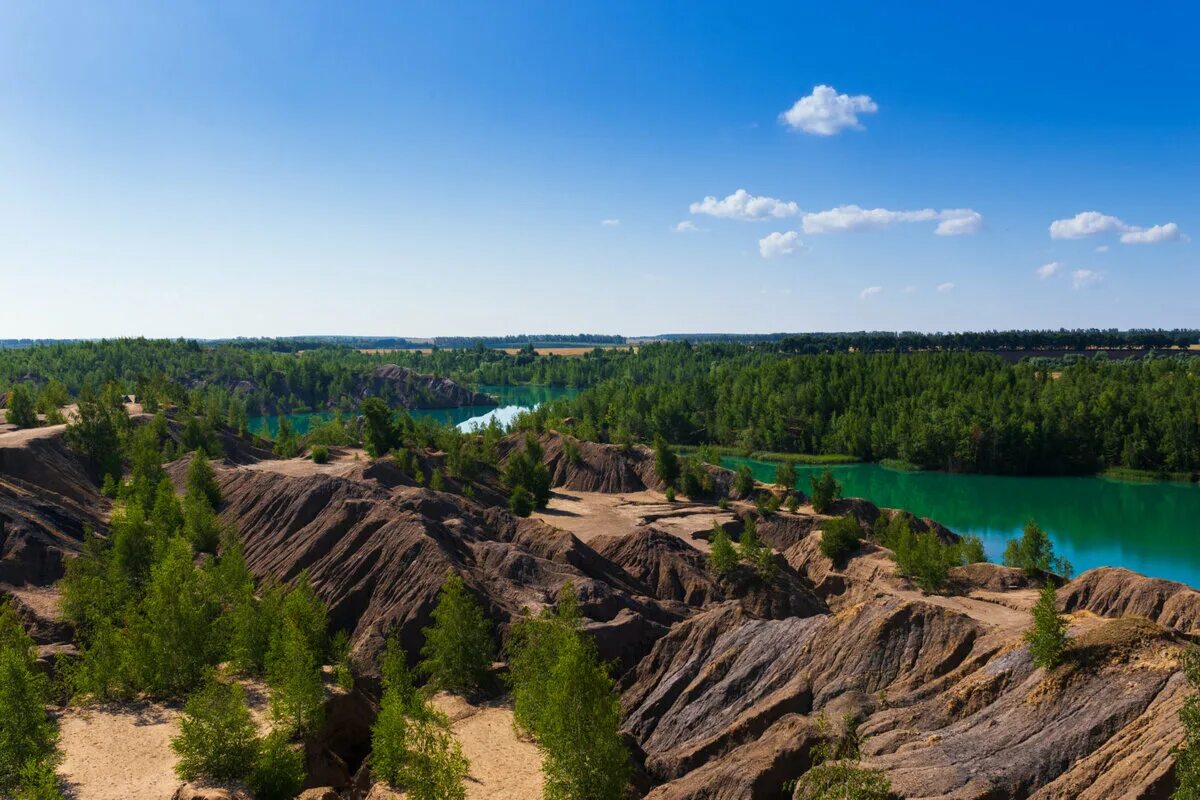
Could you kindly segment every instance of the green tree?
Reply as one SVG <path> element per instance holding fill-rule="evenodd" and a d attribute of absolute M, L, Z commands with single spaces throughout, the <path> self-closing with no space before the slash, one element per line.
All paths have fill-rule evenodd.
<path fill-rule="evenodd" d="M 825 469 L 819 479 L 810 475 L 811 501 L 814 511 L 824 514 L 829 512 L 837 500 L 841 497 L 842 489 L 841 485 L 834 477 L 830 469 Z"/>
<path fill-rule="evenodd" d="M 710 572 L 719 577 L 724 575 L 735 569 L 738 563 L 738 556 L 726 531 L 718 524 L 714 524 L 713 534 L 710 543 L 710 551 L 708 561 Z"/>
<path fill-rule="evenodd" d="M 193 781 L 203 778 L 217 783 L 245 779 L 251 772 L 257 757 L 259 745 L 254 724 L 246 704 L 244 689 L 236 683 L 224 683 L 210 676 L 199 690 L 188 699 L 179 721 L 180 733 L 171 740 L 171 748 L 179 757 L 175 770 L 182 780 Z"/>
<path fill-rule="evenodd" d="M 281 731 L 274 731 L 260 742 L 256 761 L 248 782 L 256 800 L 293 800 L 301 790 L 306 777 L 304 750 L 291 744 L 287 735 Z"/>
<path fill-rule="evenodd" d="M 526 489 L 533 498 L 536 508 L 545 508 L 551 496 L 551 480 L 548 468 L 543 461 L 543 450 L 537 438 L 530 433 L 526 433 L 522 449 L 510 454 L 504 468 L 503 479 L 506 486 L 515 494 L 515 490 L 519 487 Z"/>
<path fill-rule="evenodd" d="M 393 418 L 391 410 L 385 402 L 377 397 L 367 397 L 361 402 L 360 409 L 363 419 L 362 435 L 364 447 L 369 455 L 374 458 L 382 457 L 393 447 L 394 433 Z"/>
<path fill-rule="evenodd" d="M 1033 624 L 1024 637 L 1029 646 L 1032 659 L 1035 666 L 1051 669 L 1061 663 L 1067 642 L 1067 620 L 1057 612 L 1055 587 L 1051 581 L 1047 581 L 1031 611 Z"/>
<path fill-rule="evenodd" d="M 57 730 L 45 710 L 49 700 L 49 681 L 35 666 L 33 642 L 25 632 L 17 616 L 10 606 L 3 604 L 0 608 L 0 792 L 21 791 L 36 774 L 29 765 L 54 764 Z"/>
<path fill-rule="evenodd" d="M 668 488 L 673 487 L 677 484 L 680 474 L 680 466 L 679 459 L 664 438 L 658 437 L 654 443 L 655 465 L 655 474 Z"/>
<path fill-rule="evenodd" d="M 790 490 L 796 485 L 798 478 L 795 462 L 789 460 L 781 463 L 776 466 L 775 475 L 775 484 L 786 490 Z"/>
<path fill-rule="evenodd" d="M 120 418 L 125 416 L 124 408 L 117 409 L 106 405 L 87 387 L 79 393 L 77 410 L 74 420 L 68 425 L 64 438 L 68 445 L 85 457 L 97 478 L 102 481 L 107 477 L 117 482 L 121 476 L 120 432 L 122 427 Z"/>
<path fill-rule="evenodd" d="M 52 378 L 46 382 L 38 396 L 37 403 L 38 411 L 44 415 L 48 424 L 63 424 L 66 419 L 61 409 L 70 403 L 70 397 L 66 386 L 59 380 Z"/>
<path fill-rule="evenodd" d="M 460 694 L 472 694 L 478 691 L 487 680 L 496 649 L 491 625 L 477 601 L 467 590 L 464 582 L 458 574 L 451 572 L 443 583 L 432 615 L 434 624 L 424 629 L 425 642 L 422 652 L 423 660 L 419 666 L 420 671 L 429 676 L 433 683 L 440 688 Z"/>
<path fill-rule="evenodd" d="M 20 428 L 28 428 L 37 427 L 39 423 L 32 393 L 28 384 L 24 383 L 17 383 L 10 390 L 7 404 L 6 421 Z"/>
<path fill-rule="evenodd" d="M 204 499 L 212 510 L 216 510 L 220 504 L 222 499 L 220 489 L 216 481 L 215 475 L 210 462 L 204 451 L 198 450 L 193 453 L 188 466 L 185 489 L 185 498 Z"/>
<path fill-rule="evenodd" d="M 1200 652 L 1193 646 L 1185 652 L 1181 665 L 1191 691 L 1184 701 L 1179 713 L 1179 718 L 1184 730 L 1184 739 L 1173 751 L 1176 760 L 1174 772 L 1177 786 L 1171 796 L 1173 800 L 1200 800 Z"/>
<path fill-rule="evenodd" d="M 506 645 L 509 665 L 508 681 L 512 689 L 514 712 L 514 722 L 518 729 L 529 734 L 536 734 L 542 723 L 543 716 L 547 714 L 550 672 L 566 640 L 578 635 L 581 622 L 577 594 L 569 581 L 561 590 L 555 608 L 543 610 L 539 616 L 522 618 L 512 625 Z"/>
<path fill-rule="evenodd" d="M 1005 566 L 1016 567 L 1025 571 L 1027 575 L 1034 577 L 1047 572 L 1061 575 L 1069 579 L 1072 571 L 1070 562 L 1054 554 L 1052 542 L 1049 537 L 1034 520 L 1030 520 L 1025 526 L 1022 536 L 1018 539 L 1009 539 L 1003 557 Z"/>
<path fill-rule="evenodd" d="M 319 731 L 324 721 L 324 690 L 320 659 L 296 623 L 284 617 L 280 628 L 273 638 L 267 661 L 267 682 L 271 689 L 270 707 L 273 718 L 282 730 L 300 733 L 313 733 Z"/>
<path fill-rule="evenodd" d="M 851 514 L 826 520 L 822 525 L 822 538 L 819 546 L 822 554 L 836 562 L 842 562 L 859 548 L 861 540 L 862 531 L 857 520 Z"/>
<path fill-rule="evenodd" d="M 523 486 L 517 486 L 512 489 L 509 499 L 508 507 L 511 512 L 520 517 L 527 517 L 531 515 L 535 508 L 535 499 L 531 493 Z"/>
<path fill-rule="evenodd" d="M 743 519 L 743 530 L 739 538 L 738 547 L 740 559 L 753 563 L 757 561 L 760 551 L 763 547 L 757 536 L 757 521 L 748 513 Z"/>
<path fill-rule="evenodd" d="M 750 496 L 754 491 L 756 484 L 754 476 L 748 465 L 743 464 L 737 468 L 734 480 L 734 490 L 739 497 L 745 498 Z"/>

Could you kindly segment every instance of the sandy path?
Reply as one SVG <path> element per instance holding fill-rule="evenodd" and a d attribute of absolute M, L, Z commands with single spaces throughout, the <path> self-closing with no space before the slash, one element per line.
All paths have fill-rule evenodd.
<path fill-rule="evenodd" d="M 69 708 L 60 715 L 60 750 L 65 757 L 58 770 L 67 788 L 67 797 L 79 800 L 164 800 L 170 798 L 181 782 L 174 772 L 176 757 L 169 745 L 171 737 L 176 734 L 178 711 L 155 704 L 147 704 L 138 707 L 106 706 L 85 709 Z"/>
<path fill-rule="evenodd" d="M 433 698 L 433 705 L 450 717 L 453 731 L 461 743 L 463 752 L 470 762 L 470 774 L 466 783 L 466 797 L 470 800 L 528 800 L 540 797 L 542 790 L 541 757 L 533 743 L 518 738 L 514 731 L 512 712 L 510 706 L 497 704 L 474 705 L 457 696 L 440 693 Z"/>
<path fill-rule="evenodd" d="M 603 536 L 626 536 L 641 526 L 648 524 L 678 537 L 697 549 L 708 550 L 706 541 L 692 538 L 692 533 L 711 529 L 714 523 L 733 520 L 733 511 L 722 511 L 713 505 L 682 502 L 668 503 L 661 493 L 649 491 L 615 494 L 563 490 L 555 491 L 546 509 L 533 515 L 549 524 L 572 533 L 585 543 Z"/>

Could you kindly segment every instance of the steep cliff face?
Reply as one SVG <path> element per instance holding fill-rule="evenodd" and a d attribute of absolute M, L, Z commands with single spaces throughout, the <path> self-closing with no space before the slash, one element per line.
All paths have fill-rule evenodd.
<path fill-rule="evenodd" d="M 495 398 L 472 390 L 448 378 L 418 373 L 410 369 L 396 365 L 384 365 L 377 368 L 359 381 L 356 391 L 358 397 L 379 396 L 393 406 L 405 408 L 448 408 L 466 406 L 496 406 Z"/>

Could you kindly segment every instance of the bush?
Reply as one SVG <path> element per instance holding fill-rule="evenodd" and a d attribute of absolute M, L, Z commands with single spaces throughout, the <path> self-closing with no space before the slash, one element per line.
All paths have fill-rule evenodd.
<path fill-rule="evenodd" d="M 841 497 L 842 489 L 841 485 L 833 476 L 829 469 L 825 469 L 819 479 L 810 475 L 811 501 L 814 511 L 824 514 L 831 510 L 834 503 Z"/>
<path fill-rule="evenodd" d="M 305 781 L 306 775 L 304 754 L 301 749 L 290 744 L 286 735 L 276 732 L 264 738 L 259 745 L 258 755 L 248 782 L 256 800 L 293 800 L 300 791 Z"/>
<path fill-rule="evenodd" d="M 551 496 L 551 480 L 548 468 L 542 461 L 543 451 L 536 437 L 532 433 L 527 433 L 524 440 L 524 446 L 521 451 L 512 453 L 509 457 L 502 476 L 505 484 L 515 495 L 517 488 L 524 488 L 532 497 L 536 508 L 545 508 Z"/>
<path fill-rule="evenodd" d="M 676 494 L 674 486 L 668 486 L 665 492 L 665 498 L 668 503 L 674 503 L 676 499 Z"/>
<path fill-rule="evenodd" d="M 800 504 L 800 499 L 798 493 L 790 493 L 786 502 L 786 508 L 791 513 L 796 513 Z"/>
<path fill-rule="evenodd" d="M 795 463 L 789 460 L 778 464 L 775 471 L 775 484 L 787 490 L 793 489 L 798 480 L 798 475 L 796 470 Z"/>
<path fill-rule="evenodd" d="M 726 531 L 719 525 L 714 525 L 714 530 L 710 545 L 710 551 L 708 561 L 710 572 L 719 577 L 724 575 L 736 568 L 738 561 L 738 556 Z"/>
<path fill-rule="evenodd" d="M 1184 740 L 1172 751 L 1176 758 L 1175 767 L 1175 776 L 1178 786 L 1171 800 L 1200 800 L 1200 651 L 1193 647 L 1184 654 L 1182 668 L 1191 691 L 1184 701 L 1179 713 L 1180 721 L 1184 731 Z"/>
<path fill-rule="evenodd" d="M 218 783 L 244 779 L 250 774 L 257 756 L 258 746 L 255 727 L 247 708 L 243 689 L 240 685 L 223 683 L 210 676 L 204 686 L 187 701 L 179 722 L 180 733 L 171 740 L 171 748 L 180 757 L 175 769 L 182 780 L 193 781 L 203 778 Z"/>
<path fill-rule="evenodd" d="M 861 541 L 861 529 L 858 522 L 853 516 L 848 515 L 827 520 L 822 524 L 822 539 L 820 543 L 821 553 L 835 562 L 842 562 L 850 555 L 858 549 Z"/>
<path fill-rule="evenodd" d="M 448 575 L 439 592 L 437 604 L 432 613 L 434 624 L 424 629 L 425 644 L 421 651 L 424 659 L 419 667 L 437 687 L 460 694 L 470 694 L 478 691 L 486 682 L 496 650 L 491 625 L 476 600 L 467 590 L 461 577 L 453 572 Z"/>
<path fill-rule="evenodd" d="M 890 782 L 882 771 L 864 768 L 855 763 L 834 762 L 815 766 L 807 772 L 797 781 L 793 799 L 798 800 L 888 800 L 892 797 Z"/>
<path fill-rule="evenodd" d="M 1073 570 L 1069 561 L 1054 554 L 1052 543 L 1047 535 L 1033 519 L 1026 524 L 1021 539 L 1012 539 L 1008 541 L 1004 555 L 1004 565 L 1021 568 L 1030 576 L 1034 577 L 1047 572 L 1057 574 L 1069 579 Z"/>
<path fill-rule="evenodd" d="M 508 507 L 511 512 L 520 517 L 527 517 L 531 515 L 535 507 L 535 500 L 532 494 L 523 486 L 517 486 L 513 488 L 509 498 Z"/>
<path fill-rule="evenodd" d="M 738 547 L 740 559 L 754 563 L 757 559 L 762 546 L 757 536 L 757 525 L 754 517 L 748 514 L 743 518 L 743 530 L 739 538 Z"/>
<path fill-rule="evenodd" d="M 56 772 L 56 758 L 42 758 L 28 760 L 20 770 L 18 786 L 13 794 L 14 800 L 63 800 L 61 782 Z"/>
<path fill-rule="evenodd" d="M 967 535 L 962 537 L 959 543 L 960 554 L 962 563 L 967 564 L 981 563 L 987 561 L 986 554 L 982 540 L 978 536 L 972 535 Z"/>
<path fill-rule="evenodd" d="M 734 480 L 734 489 L 738 496 L 745 498 L 750 496 L 754 491 L 756 484 L 754 476 L 748 465 L 743 464 L 737 469 Z"/>
<path fill-rule="evenodd" d="M 30 428 L 39 426 L 35 404 L 32 393 L 28 385 L 24 383 L 17 383 L 12 388 L 9 394 L 6 415 L 7 422 L 21 428 Z"/>
<path fill-rule="evenodd" d="M 327 446 L 320 444 L 316 444 L 311 447 L 310 454 L 311 460 L 317 464 L 326 464 L 329 459 L 329 451 Z"/>
<path fill-rule="evenodd" d="M 434 491 L 444 491 L 444 480 L 440 469 L 435 468 L 432 472 L 429 484 L 429 488 Z"/>
<path fill-rule="evenodd" d="M 221 493 L 216 481 L 214 472 L 208 459 L 203 450 L 196 450 L 193 454 L 187 470 L 185 498 L 202 498 L 207 501 L 210 508 L 214 510 L 218 507 L 221 501 Z"/>
<path fill-rule="evenodd" d="M 514 722 L 518 729 L 527 734 L 536 734 L 547 711 L 547 699 L 550 689 L 548 683 L 551 670 L 565 640 L 578 635 L 580 620 L 577 597 L 570 582 L 563 586 L 556 608 L 544 610 L 538 617 L 521 619 L 512 625 L 506 646 L 509 664 L 508 680 L 512 689 Z"/>
<path fill-rule="evenodd" d="M 15 613 L 7 604 L 0 606 L 0 793 L 11 792 L 18 789 L 35 790 L 37 785 L 27 785 L 27 781 L 41 780 L 38 773 L 48 764 L 52 768 L 57 731 L 45 708 L 50 699 L 48 679 L 34 665 L 33 644 L 24 631 Z"/>
<path fill-rule="evenodd" d="M 655 475 L 669 488 L 674 487 L 680 476 L 680 465 L 678 457 L 663 438 L 659 437 L 655 442 L 654 448 L 655 458 Z"/>
<path fill-rule="evenodd" d="M 1061 663 L 1067 640 L 1067 620 L 1056 611 L 1056 592 L 1053 583 L 1048 581 L 1042 589 L 1038 599 L 1031 611 L 1033 624 L 1024 637 L 1029 646 L 1032 659 L 1035 666 L 1051 669 Z"/>

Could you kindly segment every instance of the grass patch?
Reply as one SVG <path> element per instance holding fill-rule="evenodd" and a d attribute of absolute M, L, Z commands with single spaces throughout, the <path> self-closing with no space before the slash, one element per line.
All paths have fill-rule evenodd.
<path fill-rule="evenodd" d="M 1143 470 L 1124 467 L 1110 467 L 1099 473 L 1099 477 L 1112 480 L 1139 482 L 1196 482 L 1200 476 L 1195 473 L 1181 472 L 1171 472 L 1148 470 Z"/>
<path fill-rule="evenodd" d="M 815 465 L 848 464 L 859 463 L 860 459 L 850 455 L 842 454 L 812 454 L 751 450 L 728 446 L 711 446 L 711 450 L 722 456 L 730 456 L 761 461 L 776 462 L 791 461 L 798 465 Z M 690 455 L 699 451 L 700 447 L 681 445 L 672 445 L 682 455 Z"/>
<path fill-rule="evenodd" d="M 907 472 L 916 472 L 923 471 L 923 468 L 914 463 L 899 459 L 882 459 L 878 462 L 880 466 L 888 469 Z"/>

